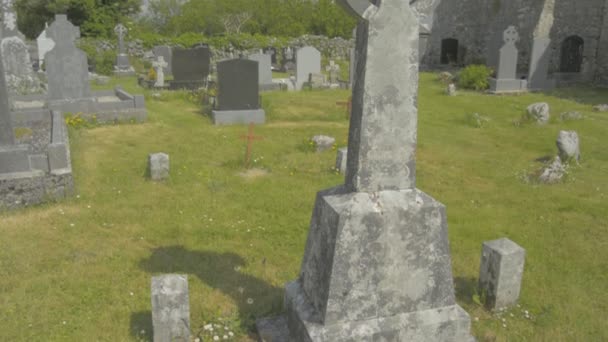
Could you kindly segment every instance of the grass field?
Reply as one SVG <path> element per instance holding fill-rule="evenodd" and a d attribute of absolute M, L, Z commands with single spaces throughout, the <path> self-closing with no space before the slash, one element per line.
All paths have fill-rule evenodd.
<path fill-rule="evenodd" d="M 243 169 L 246 126 L 214 127 L 185 93 L 165 93 L 157 101 L 136 86 L 134 79 L 118 79 L 107 86 L 122 83 L 127 90 L 147 94 L 148 123 L 70 129 L 72 159 L 76 190 L 74 198 L 19 211 L 0 213 L 0 341 L 129 341 L 150 339 L 150 276 L 162 273 L 186 273 L 189 277 L 192 334 L 204 337 L 226 334 L 224 325 L 237 335 L 233 340 L 250 341 L 254 318 L 281 312 L 284 282 L 297 278 L 316 192 L 343 182 L 333 169 L 336 151 L 312 152 L 307 140 L 316 133 L 337 137 L 337 147 L 346 146 L 348 124 L 344 107 L 335 104 L 350 96 L 346 90 L 262 94 L 268 122 L 254 131 L 265 139 L 254 144 L 253 171 Z M 605 146 L 608 129 L 608 113 L 592 113 L 592 105 L 608 101 L 608 91 L 595 89 L 567 89 L 554 93 L 499 97 L 467 92 L 448 98 L 434 74 L 422 74 L 419 104 L 418 187 L 447 205 L 453 270 L 458 301 L 473 317 L 473 332 L 479 341 L 607 341 L 608 227 L 606 198 L 608 193 L 608 151 Z M 475 291 L 482 241 L 508 236 L 528 250 L 519 307 L 501 315 L 489 314 L 476 301 Z M 561 129 L 576 130 L 581 138 L 582 162 L 570 169 L 566 182 L 550 186 L 524 182 L 524 175 L 541 166 L 534 159 L 556 153 L 555 140 Z M 171 180 L 153 184 L 144 177 L 148 153 L 166 151 L 171 157 Z M 517 124 L 527 104 L 544 100 L 551 105 L 553 118 L 548 126 Z M 565 110 L 579 110 L 586 116 L 582 121 L 559 122 L 556 118 Z M 489 119 L 481 128 L 471 124 L 469 119 L 473 112 Z M 213 333 L 201 329 L 207 323 L 220 324 Z M 532 319 L 524 318 L 523 310 L 528 310 Z"/>

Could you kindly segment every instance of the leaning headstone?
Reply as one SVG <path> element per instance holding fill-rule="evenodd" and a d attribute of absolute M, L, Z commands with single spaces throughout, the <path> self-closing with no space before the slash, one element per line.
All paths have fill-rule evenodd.
<path fill-rule="evenodd" d="M 152 63 L 152 65 L 155 70 L 156 76 L 156 80 L 154 86 L 157 87 L 163 87 L 165 86 L 164 77 L 164 71 L 168 64 L 164 59 L 163 55 L 159 55 L 157 60 Z"/>
<path fill-rule="evenodd" d="M 567 162 L 570 160 L 574 160 L 578 162 L 580 159 L 580 153 L 579 138 L 577 132 L 573 131 L 560 131 L 557 138 L 556 143 L 558 150 L 558 155 L 562 161 Z"/>
<path fill-rule="evenodd" d="M 47 34 L 48 24 L 45 24 L 45 30 L 42 31 L 37 38 L 38 56 L 40 64 L 41 66 L 44 62 L 44 61 L 46 54 L 47 53 L 53 49 L 55 45 L 55 42 L 47 36 Z"/>
<path fill-rule="evenodd" d="M 309 46 L 298 49 L 296 55 L 296 80 L 297 84 L 296 89 L 301 90 L 304 83 L 308 82 L 311 73 L 317 74 L 321 74 L 321 54 L 316 48 Z"/>
<path fill-rule="evenodd" d="M 272 80 L 272 75 L 271 56 L 267 54 L 254 54 L 249 56 L 249 59 L 258 62 L 258 69 L 259 79 L 258 81 L 261 88 L 271 87 L 273 83 Z"/>
<path fill-rule="evenodd" d="M 152 321 L 153 327 L 153 342 L 190 342 L 190 321 L 189 296 L 187 276 L 185 275 L 169 274 L 171 275 L 152 276 L 151 287 Z"/>
<path fill-rule="evenodd" d="M 540 103 L 536 103 L 532 104 L 527 107 L 527 112 L 528 118 L 533 119 L 537 124 L 543 125 L 549 122 L 550 116 L 549 104 L 542 102 Z"/>
<path fill-rule="evenodd" d="M 170 167 L 170 163 L 169 156 L 164 153 L 156 153 L 148 155 L 148 173 L 151 180 L 159 181 L 167 179 L 169 176 Z"/>
<path fill-rule="evenodd" d="M 445 206 L 416 188 L 415 155 L 417 136 L 418 42 L 418 20 L 408 1 L 382 1 L 373 9 L 367 9 L 358 27 L 356 46 L 358 53 L 349 139 L 345 184 L 318 193 L 312 218 L 300 274 L 298 279 L 286 285 L 285 303 L 290 341 L 472 341 L 469 316 L 455 301 Z"/>
<path fill-rule="evenodd" d="M 547 37 L 536 37 L 533 41 L 530 64 L 529 65 L 528 79 L 527 81 L 529 90 L 545 90 L 554 88 L 555 84 L 554 80 L 548 77 L 548 72 L 551 55 L 551 51 L 550 47 L 551 39 Z"/>
<path fill-rule="evenodd" d="M 87 57 L 85 53 L 76 47 L 75 40 L 80 37 L 80 29 L 69 22 L 66 15 L 59 14 L 55 16 L 55 21 L 48 27 L 47 32 L 48 36 L 55 41 L 55 47 L 46 54 L 45 60 L 48 83 L 48 96 L 50 100 L 58 100 L 87 98 L 91 96 Z"/>
<path fill-rule="evenodd" d="M 6 80 L 8 88 L 10 94 L 16 94 L 21 95 L 34 94 L 44 92 L 40 80 L 36 74 L 34 73 L 27 45 L 17 36 L 11 36 L 2 39 L 0 45 L 0 51 L 2 55 L 5 71 Z"/>
<path fill-rule="evenodd" d="M 335 169 L 341 174 L 345 174 L 347 165 L 347 148 L 341 148 L 337 150 L 336 162 Z"/>
<path fill-rule="evenodd" d="M 479 281 L 480 292 L 485 299 L 485 305 L 487 309 L 494 310 L 502 309 L 516 304 L 519 297 L 524 267 L 525 253 L 524 249 L 512 241 L 506 238 L 496 240 L 483 242 L 481 261 Z"/>
<path fill-rule="evenodd" d="M 189 49 L 174 48 L 172 54 L 172 62 L 173 81 L 171 81 L 171 89 L 177 89 L 181 88 L 196 89 L 205 85 L 210 71 L 211 52 L 208 46 L 200 46 Z"/>
<path fill-rule="evenodd" d="M 516 44 L 519 40 L 519 35 L 516 28 L 513 26 L 509 26 L 503 33 L 503 37 L 504 44 L 500 49 L 498 59 L 498 65 L 496 74 L 496 78 L 489 78 L 490 87 L 490 91 L 494 93 L 515 92 L 525 91 L 527 87 L 527 81 L 517 79 L 516 73 L 517 67 L 518 51 Z"/>
<path fill-rule="evenodd" d="M 322 152 L 326 150 L 331 149 L 334 145 L 336 140 L 332 137 L 324 135 L 317 135 L 312 137 L 311 141 L 312 141 L 315 148 L 316 152 Z"/>
<path fill-rule="evenodd" d="M 116 33 L 118 40 L 118 52 L 116 60 L 116 64 L 114 70 L 115 74 L 120 75 L 134 75 L 134 68 L 130 64 L 129 57 L 126 51 L 125 46 L 125 39 L 128 29 L 123 25 L 119 23 L 119 24 L 115 26 L 114 31 Z"/>
<path fill-rule="evenodd" d="M 167 66 L 163 68 L 164 72 L 165 75 L 168 76 L 172 75 L 172 50 L 170 46 L 155 46 L 153 49 L 153 53 L 156 60 L 160 56 L 162 56 L 167 64 Z"/>
<path fill-rule="evenodd" d="M 215 110 L 212 111 L 212 117 L 214 124 L 218 125 L 225 124 L 263 124 L 265 121 L 265 113 L 261 106 L 259 98 L 258 69 L 258 62 L 245 59 L 234 59 L 220 62 L 217 64 L 218 86 L 218 102 Z"/>

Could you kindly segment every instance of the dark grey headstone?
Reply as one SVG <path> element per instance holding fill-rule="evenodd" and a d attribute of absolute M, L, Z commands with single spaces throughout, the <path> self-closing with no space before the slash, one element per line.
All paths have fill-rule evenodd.
<path fill-rule="evenodd" d="M 218 100 L 219 103 L 218 110 L 235 110 L 260 109 L 259 96 L 258 71 L 258 62 L 245 59 L 234 59 L 220 62 L 217 64 L 219 89 Z"/>
<path fill-rule="evenodd" d="M 156 58 L 155 59 L 156 61 L 159 56 L 163 56 L 165 62 L 167 62 L 167 66 L 164 68 L 165 76 L 173 75 L 172 74 L 172 57 L 173 55 L 171 47 L 167 46 L 155 46 L 153 49 L 153 53 Z"/>
<path fill-rule="evenodd" d="M 172 60 L 171 63 L 174 80 L 180 82 L 204 82 L 209 74 L 210 68 L 211 53 L 209 48 L 204 46 L 190 49 L 185 49 L 177 48 L 173 50 Z"/>
<path fill-rule="evenodd" d="M 14 144 L 15 140 L 11 116 L 8 99 L 8 93 L 5 78 L 4 68 L 2 58 L 0 55 L 0 146 L 5 145 L 10 145 Z"/>
<path fill-rule="evenodd" d="M 91 96 L 89 80 L 87 56 L 84 52 L 76 47 L 75 40 L 80 37 L 80 29 L 69 22 L 66 15 L 55 15 L 55 21 L 47 28 L 47 35 L 55 41 L 55 47 L 45 55 L 45 62 L 48 81 L 48 97 L 52 100 L 57 100 L 87 98 Z"/>

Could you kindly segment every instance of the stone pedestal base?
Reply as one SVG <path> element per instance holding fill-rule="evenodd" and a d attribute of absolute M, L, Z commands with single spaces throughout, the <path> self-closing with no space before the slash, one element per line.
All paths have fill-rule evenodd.
<path fill-rule="evenodd" d="M 212 110 L 212 120 L 215 125 L 245 124 L 253 123 L 256 124 L 265 124 L 265 111 L 262 109 L 252 109 L 250 110 Z"/>
<path fill-rule="evenodd" d="M 490 88 L 490 93 L 512 93 L 523 92 L 527 91 L 527 80 L 509 79 L 499 79 L 489 78 Z"/>

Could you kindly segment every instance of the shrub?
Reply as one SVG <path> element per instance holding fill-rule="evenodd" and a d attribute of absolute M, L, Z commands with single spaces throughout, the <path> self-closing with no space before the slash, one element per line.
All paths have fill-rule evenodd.
<path fill-rule="evenodd" d="M 459 87 L 466 89 L 472 89 L 478 91 L 488 89 L 489 85 L 488 78 L 491 74 L 491 69 L 490 69 L 484 65 L 470 65 L 466 67 L 459 73 L 458 82 Z"/>

